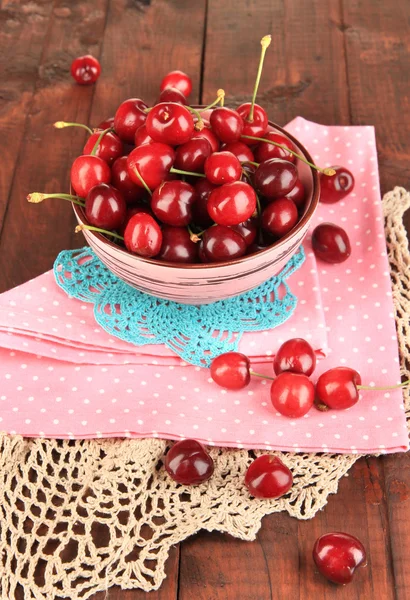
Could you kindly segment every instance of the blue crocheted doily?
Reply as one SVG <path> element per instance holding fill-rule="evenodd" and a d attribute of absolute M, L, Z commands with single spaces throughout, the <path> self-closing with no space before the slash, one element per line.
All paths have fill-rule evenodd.
<path fill-rule="evenodd" d="M 57 284 L 70 296 L 85 302 L 93 303 L 95 320 L 109 334 L 138 346 L 149 344 L 165 344 L 185 361 L 200 366 L 208 366 L 213 358 L 224 352 L 237 350 L 243 332 L 267 330 L 282 324 L 291 316 L 297 304 L 297 298 L 290 290 L 286 279 L 304 263 L 305 255 L 302 246 L 277 276 L 273 277 L 258 287 L 240 296 L 206 305 L 196 306 L 180 304 L 151 296 L 137 290 L 120 280 L 108 270 L 88 246 L 80 250 L 67 250 L 59 254 L 54 265 L 54 273 Z"/>

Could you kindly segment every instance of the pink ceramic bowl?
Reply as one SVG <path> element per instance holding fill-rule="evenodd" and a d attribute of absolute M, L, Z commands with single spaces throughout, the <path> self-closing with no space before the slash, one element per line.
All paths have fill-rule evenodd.
<path fill-rule="evenodd" d="M 298 160 L 299 175 L 306 189 L 306 206 L 303 215 L 295 227 L 283 238 L 266 249 L 258 253 L 221 263 L 184 265 L 144 258 L 132 254 L 108 240 L 101 234 L 87 230 L 83 231 L 85 238 L 95 253 L 111 272 L 130 285 L 141 291 L 157 297 L 187 304 L 205 304 L 235 296 L 251 290 L 279 272 L 302 243 L 319 200 L 320 184 L 318 171 Z M 303 146 L 291 135 L 271 122 L 269 128 L 285 135 L 294 143 L 300 154 L 312 163 L 312 158 Z M 77 205 L 72 205 L 79 224 L 87 224 L 83 209 Z"/>

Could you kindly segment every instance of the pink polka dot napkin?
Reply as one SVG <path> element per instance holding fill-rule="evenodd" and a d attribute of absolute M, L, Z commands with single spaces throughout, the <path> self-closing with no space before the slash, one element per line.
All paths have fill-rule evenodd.
<path fill-rule="evenodd" d="M 313 409 L 302 419 L 290 420 L 275 412 L 270 402 L 268 380 L 255 378 L 242 392 L 230 392 L 216 386 L 209 377 L 208 370 L 186 365 L 165 346 L 151 345 L 138 348 L 108 335 L 94 322 L 91 305 L 68 298 L 56 284 L 51 272 L 0 296 L 0 428 L 8 432 L 32 436 L 88 438 L 116 436 L 137 437 L 157 436 L 167 438 L 194 437 L 206 443 L 224 446 L 306 451 L 353 452 L 381 453 L 407 450 L 408 440 L 401 391 L 380 392 L 374 391 L 363 392 L 360 402 L 349 410 L 323 413 Z M 305 244 L 307 261 L 289 280 L 290 287 L 300 300 L 290 321 L 271 331 L 244 334 L 239 349 L 251 356 L 254 368 L 266 375 L 272 375 L 271 357 L 282 341 L 295 336 L 305 337 L 326 356 L 318 365 L 314 378 L 331 366 L 348 365 L 360 371 L 363 382 L 372 385 L 391 385 L 399 382 L 400 378 L 388 263 L 385 246 L 373 127 L 327 127 L 296 118 L 287 128 L 307 146 L 320 165 L 342 164 L 351 169 L 356 179 L 355 191 L 337 205 L 320 205 L 314 222 L 333 221 L 343 226 L 349 234 L 353 252 L 349 260 L 339 266 L 316 262 L 308 237 Z"/>

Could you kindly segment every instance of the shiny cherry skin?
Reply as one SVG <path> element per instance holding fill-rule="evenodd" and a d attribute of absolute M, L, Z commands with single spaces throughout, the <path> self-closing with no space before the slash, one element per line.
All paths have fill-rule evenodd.
<path fill-rule="evenodd" d="M 193 139 L 199 138 L 203 138 L 207 140 L 211 146 L 211 152 L 215 152 L 219 151 L 220 145 L 218 138 L 215 135 L 208 124 L 204 121 L 205 125 L 201 131 L 194 131 Z"/>
<path fill-rule="evenodd" d="M 245 484 L 251 495 L 257 498 L 278 498 L 286 494 L 291 488 L 293 484 L 293 476 L 289 469 L 278 457 L 270 455 L 261 455 L 252 462 L 248 468 L 245 477 Z"/>
<path fill-rule="evenodd" d="M 254 153 L 256 162 L 260 163 L 272 158 L 280 158 L 294 163 L 297 159 L 294 155 L 282 148 L 266 142 L 259 142 L 257 145 Z M 266 133 L 263 137 L 287 147 L 294 151 L 297 151 L 293 144 L 285 135 L 271 131 Z"/>
<path fill-rule="evenodd" d="M 317 258 L 329 263 L 336 264 L 341 263 L 348 259 L 351 253 L 351 247 L 349 237 L 344 229 L 332 223 L 322 223 L 314 229 L 312 236 L 312 247 Z"/>
<path fill-rule="evenodd" d="M 101 183 L 110 183 L 111 179 L 111 171 L 107 163 L 99 157 L 90 155 L 83 155 L 76 158 L 73 163 L 71 169 L 71 185 L 78 196 L 85 198 L 90 190 L 95 186 Z"/>
<path fill-rule="evenodd" d="M 152 216 L 144 212 L 140 212 L 131 217 L 126 226 L 124 234 L 124 242 L 127 249 L 132 253 L 145 257 L 154 257 L 160 253 L 162 242 L 162 233 L 159 225 Z"/>
<path fill-rule="evenodd" d="M 201 178 L 195 185 L 195 190 L 196 200 L 192 208 L 193 223 L 204 229 L 209 227 L 214 223 L 209 214 L 207 206 L 209 197 L 212 192 L 217 186 L 211 183 L 205 178 Z"/>
<path fill-rule="evenodd" d="M 319 401 L 332 409 L 342 410 L 349 408 L 357 403 L 359 399 L 359 391 L 357 387 L 361 385 L 361 375 L 356 371 L 348 367 L 335 367 L 323 373 L 319 378 L 316 385 L 316 396 Z"/>
<path fill-rule="evenodd" d="M 263 210 L 261 220 L 262 228 L 267 232 L 279 239 L 285 235 L 294 227 L 298 220 L 298 212 L 296 206 L 292 200 L 285 198 L 278 198 L 269 203 Z"/>
<path fill-rule="evenodd" d="M 238 258 L 245 254 L 247 246 L 242 236 L 237 232 L 228 227 L 221 225 L 216 225 L 206 230 L 203 236 L 203 255 L 207 257 L 208 262 L 223 262 Z"/>
<path fill-rule="evenodd" d="M 126 204 L 124 199 L 119 191 L 111 185 L 105 184 L 99 184 L 92 188 L 87 195 L 85 203 L 85 212 L 88 222 L 93 226 L 112 231 L 116 230 L 120 228 L 125 219 L 126 213 Z"/>
<path fill-rule="evenodd" d="M 130 144 L 134 143 L 135 132 L 141 125 L 145 123 L 147 115 L 144 111 L 148 107 L 143 101 L 137 98 L 132 98 L 124 101 L 117 110 L 114 119 L 114 125 L 115 131 L 121 140 Z"/>
<path fill-rule="evenodd" d="M 252 245 L 255 242 L 258 231 L 258 222 L 256 217 L 252 217 L 245 221 L 231 228 L 236 231 L 244 238 L 245 242 L 248 247 Z"/>
<path fill-rule="evenodd" d="M 196 198 L 194 188 L 188 183 L 181 180 L 165 181 L 154 191 L 151 200 L 151 207 L 154 214 L 162 223 L 173 226 L 186 226 L 192 221 L 192 206 Z"/>
<path fill-rule="evenodd" d="M 210 182 L 216 185 L 220 185 L 237 181 L 241 178 L 242 170 L 241 165 L 236 156 L 229 152 L 221 151 L 223 152 L 216 152 L 212 154 L 206 159 L 204 167 L 205 175 Z"/>
<path fill-rule="evenodd" d="M 165 457 L 164 465 L 167 471 L 173 480 L 180 484 L 187 485 L 196 485 L 207 481 L 212 475 L 214 471 L 214 464 L 212 459 L 202 444 L 196 440 L 186 439 L 177 442 L 172 446 Z"/>
<path fill-rule="evenodd" d="M 179 263 L 194 263 L 198 262 L 198 244 L 193 242 L 188 231 L 185 227 L 175 227 L 165 225 L 162 229 L 162 234 L 163 238 L 162 243 L 161 250 L 157 258 L 165 261 Z"/>
<path fill-rule="evenodd" d="M 198 246 L 198 257 L 200 262 L 203 263 L 208 263 L 209 261 L 208 257 L 205 255 L 203 242 L 202 240 L 197 244 Z"/>
<path fill-rule="evenodd" d="M 314 402 L 315 394 L 315 388 L 313 384 L 306 375 L 286 371 L 281 373 L 273 380 L 270 391 L 271 401 L 275 409 L 284 416 L 292 418 L 299 418 L 304 416 L 311 408 Z"/>
<path fill-rule="evenodd" d="M 336 203 L 353 191 L 355 183 L 353 174 L 347 169 L 341 166 L 333 166 L 332 168 L 337 172 L 333 175 L 329 176 L 322 173 L 320 175 L 320 202 L 327 203 Z"/>
<path fill-rule="evenodd" d="M 313 559 L 320 573 L 330 581 L 336 584 L 343 585 L 350 583 L 352 581 L 355 571 L 359 567 L 365 567 L 367 563 L 366 551 L 362 543 L 355 536 L 341 532 L 332 532 L 320 536 L 316 541 L 313 548 Z"/>
<path fill-rule="evenodd" d="M 134 142 L 136 147 L 146 144 L 152 143 L 154 141 L 149 135 L 147 132 L 145 123 L 142 125 L 136 130 L 134 138 Z"/>
<path fill-rule="evenodd" d="M 91 55 L 84 55 L 73 60 L 70 69 L 72 76 L 77 83 L 81 85 L 87 85 L 95 83 L 99 77 L 101 72 L 101 67 L 99 61 Z"/>
<path fill-rule="evenodd" d="M 266 111 L 261 106 L 257 104 L 254 105 L 254 114 L 252 123 L 248 119 L 251 106 L 251 102 L 247 102 L 238 107 L 237 111 L 242 118 L 244 125 L 242 134 L 257 137 L 265 137 L 265 135 L 268 130 L 268 119 Z M 242 142 L 248 145 L 254 145 L 256 141 L 245 138 L 241 138 Z"/>
<path fill-rule="evenodd" d="M 242 117 L 235 110 L 225 107 L 214 108 L 209 118 L 212 129 L 220 141 L 226 143 L 232 143 L 237 141 L 240 139 L 244 125 Z"/>
<path fill-rule="evenodd" d="M 248 183 L 251 182 L 253 186 L 254 184 L 254 174 L 256 170 L 257 167 L 253 164 L 243 163 L 242 166 L 242 173 L 241 180 Z"/>
<path fill-rule="evenodd" d="M 153 107 L 148 114 L 146 122 L 147 133 L 154 141 L 172 145 L 180 145 L 186 143 L 192 138 L 194 131 L 194 121 L 192 116 L 186 107 L 176 103 L 167 102 L 158 104 Z"/>
<path fill-rule="evenodd" d="M 212 151 L 210 143 L 204 138 L 193 138 L 176 149 L 176 155 L 174 165 L 177 169 L 193 172 L 204 173 L 204 165 L 206 160 Z"/>
<path fill-rule="evenodd" d="M 310 344 L 305 340 L 301 338 L 292 338 L 283 343 L 278 350 L 274 358 L 273 365 L 274 371 L 276 375 L 286 371 L 302 374 L 309 376 L 313 373 L 316 365 L 316 355 Z"/>
<path fill-rule="evenodd" d="M 187 105 L 187 100 L 185 96 L 181 91 L 176 88 L 168 87 L 161 91 L 157 104 L 158 103 L 167 102 L 171 102 L 178 103 L 183 105 Z"/>
<path fill-rule="evenodd" d="M 250 383 L 250 361 L 248 357 L 238 352 L 227 352 L 220 355 L 212 361 L 210 369 L 210 374 L 213 381 L 222 387 L 231 390 L 239 390 L 244 388 Z"/>
<path fill-rule="evenodd" d="M 114 117 L 109 117 L 104 120 L 100 122 L 97 128 L 98 129 L 102 131 L 103 130 L 110 128 L 114 128 Z"/>
<path fill-rule="evenodd" d="M 256 189 L 264 196 L 269 199 L 286 196 L 294 187 L 298 178 L 298 174 L 296 166 L 288 161 L 281 159 L 269 159 L 259 165 L 254 174 L 254 181 Z"/>
<path fill-rule="evenodd" d="M 161 82 L 160 87 L 161 92 L 167 88 L 174 88 L 178 90 L 187 98 L 188 98 L 192 91 L 192 82 L 189 76 L 183 72 L 179 70 L 175 70 L 170 72 L 163 78 Z"/>
<path fill-rule="evenodd" d="M 127 207 L 124 223 L 118 229 L 118 233 L 123 236 L 127 225 L 130 220 L 135 214 L 142 213 L 148 214 L 153 216 L 152 212 L 150 208 L 147 204 L 139 203 Z"/>
<path fill-rule="evenodd" d="M 236 156 L 241 163 L 245 162 L 250 161 L 254 162 L 255 160 L 253 153 L 249 147 L 241 142 L 234 142 L 229 144 L 225 144 L 221 150 L 230 152 Z"/>
<path fill-rule="evenodd" d="M 101 158 L 111 166 L 115 160 L 123 154 L 124 149 L 123 144 L 117 135 L 111 132 L 107 132 L 101 140 L 97 148 L 95 155 Z M 100 135 L 101 131 L 97 131 L 90 136 L 83 149 L 83 154 L 91 154 L 92 151 Z"/>
<path fill-rule="evenodd" d="M 216 188 L 211 194 L 208 200 L 208 213 L 215 223 L 222 225 L 231 226 L 240 224 L 250 218 L 255 213 L 257 200 L 254 189 L 247 183 L 239 181 L 235 181 Z"/>
<path fill-rule="evenodd" d="M 127 156 L 121 156 L 113 163 L 111 170 L 112 182 L 113 186 L 119 190 L 127 204 L 132 204 L 143 198 L 145 194 L 145 190 L 134 183 L 129 174 L 127 166 Z"/>
<path fill-rule="evenodd" d="M 144 187 L 136 173 L 136 169 L 150 190 L 157 188 L 167 177 L 175 159 L 175 151 L 169 145 L 155 142 L 136 147 L 128 156 L 127 161 L 127 166 L 130 177 L 134 183 L 140 187 Z"/>
<path fill-rule="evenodd" d="M 299 210 L 303 209 L 305 205 L 306 197 L 305 193 L 305 189 L 302 182 L 298 178 L 292 190 L 284 197 L 292 199 L 298 209 Z"/>

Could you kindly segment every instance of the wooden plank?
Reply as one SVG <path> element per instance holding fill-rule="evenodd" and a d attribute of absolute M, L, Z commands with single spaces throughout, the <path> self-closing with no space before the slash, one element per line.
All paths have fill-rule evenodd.
<path fill-rule="evenodd" d="M 38 65 L 41 57 L 44 41 L 47 33 L 54 0 L 47 0 L 43 2 L 23 2 L 19 4 L 4 2 L 0 9 L 0 70 L 2 74 L 2 79 L 0 85 L 0 129 L 2 133 L 2 167 L 0 171 L 0 231 L 2 226 L 12 183 L 17 159 L 21 144 L 24 139 L 28 112 L 30 108 L 38 72 Z"/>

